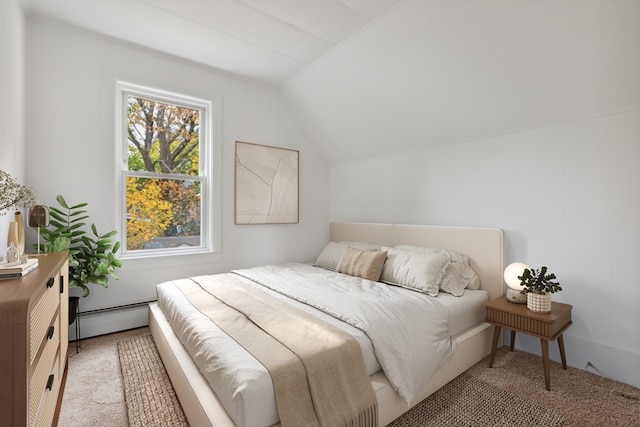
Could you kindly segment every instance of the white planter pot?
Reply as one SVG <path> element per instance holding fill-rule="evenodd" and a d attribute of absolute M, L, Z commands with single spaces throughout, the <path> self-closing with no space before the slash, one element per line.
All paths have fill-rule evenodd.
<path fill-rule="evenodd" d="M 542 313 L 547 313 L 551 311 L 551 293 L 539 294 L 529 292 L 531 293 L 527 293 L 527 308 L 532 311 Z"/>

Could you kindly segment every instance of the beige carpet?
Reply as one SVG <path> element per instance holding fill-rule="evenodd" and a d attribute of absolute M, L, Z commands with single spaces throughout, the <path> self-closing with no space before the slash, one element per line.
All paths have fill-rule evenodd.
<path fill-rule="evenodd" d="M 466 371 L 467 375 L 552 411 L 564 418 L 563 427 L 574 426 L 609 426 L 640 427 L 640 390 L 625 384 L 607 379 L 585 371 L 573 368 L 562 370 L 559 363 L 551 362 L 551 391 L 545 390 L 540 357 L 519 351 L 509 352 L 505 346 L 498 350 L 494 368 L 488 368 L 487 358 Z M 69 375 L 64 395 L 59 427 L 92 426 L 124 427 L 128 426 L 122 379 L 116 343 L 133 336 L 148 335 L 148 327 L 135 330 L 83 340 L 81 353 L 70 358 L 69 365 Z M 484 424 L 467 424 L 480 427 Z"/>
<path fill-rule="evenodd" d="M 82 340 L 82 350 L 76 354 L 75 342 L 69 344 L 69 363 L 68 376 L 64 392 L 59 422 L 59 427 L 126 427 L 128 424 L 118 357 L 116 342 L 127 337 L 149 332 L 148 327 L 134 330 Z"/>

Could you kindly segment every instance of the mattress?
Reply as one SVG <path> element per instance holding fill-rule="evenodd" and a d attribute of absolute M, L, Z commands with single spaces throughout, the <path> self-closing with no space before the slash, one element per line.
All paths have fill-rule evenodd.
<path fill-rule="evenodd" d="M 479 323 L 484 322 L 485 316 L 484 303 L 488 301 L 488 295 L 486 291 L 482 290 L 472 290 L 466 289 L 462 297 L 458 297 L 442 292 L 441 291 L 435 299 L 444 306 L 449 312 L 449 318 L 448 323 L 450 336 L 455 336 L 462 332 Z"/>
<path fill-rule="evenodd" d="M 279 421 L 270 377 L 261 364 L 188 302 L 173 280 L 157 286 L 158 304 L 177 335 L 237 426 L 262 426 L 275 424 Z M 483 305 L 487 298 L 485 291 L 473 291 L 467 290 L 461 298 L 442 293 L 435 298 L 430 297 L 429 303 L 438 305 L 444 314 L 444 321 L 450 337 L 483 321 Z M 270 289 L 243 276 L 248 285 L 258 287 L 278 298 L 285 299 L 295 306 L 351 334 L 360 345 L 368 375 L 381 371 L 381 364 L 369 335 L 364 331 L 308 304 L 294 300 L 280 292 Z M 329 274 L 333 281 L 339 273 L 321 271 L 319 275 Z M 408 290 L 393 289 L 394 293 L 403 292 L 416 293 Z M 227 355 L 225 361 L 220 361 L 221 354 Z M 373 282 L 375 286 L 387 286 Z"/>

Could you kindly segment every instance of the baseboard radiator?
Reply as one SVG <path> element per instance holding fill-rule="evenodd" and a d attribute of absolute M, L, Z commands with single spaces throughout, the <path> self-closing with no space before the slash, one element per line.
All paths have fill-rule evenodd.
<path fill-rule="evenodd" d="M 149 304 L 158 300 L 149 300 L 151 301 L 146 301 L 116 306 L 110 307 L 91 310 L 82 311 L 77 314 L 82 317 L 92 315 L 105 313 L 122 310 L 132 309 L 136 308 L 145 307 Z"/>

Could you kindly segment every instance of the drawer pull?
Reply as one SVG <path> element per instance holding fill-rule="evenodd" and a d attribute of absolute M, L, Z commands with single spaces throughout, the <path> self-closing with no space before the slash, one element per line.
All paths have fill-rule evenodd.
<path fill-rule="evenodd" d="M 51 340 L 54 334 L 55 327 L 54 326 L 50 326 L 50 327 L 47 334 L 47 339 Z"/>
<path fill-rule="evenodd" d="M 51 277 L 47 282 L 47 287 L 50 288 L 54 285 L 55 281 L 55 278 Z"/>
<path fill-rule="evenodd" d="M 51 391 L 53 386 L 54 379 L 54 375 L 52 374 L 51 374 L 48 379 L 46 386 L 46 390 L 47 390 Z"/>

